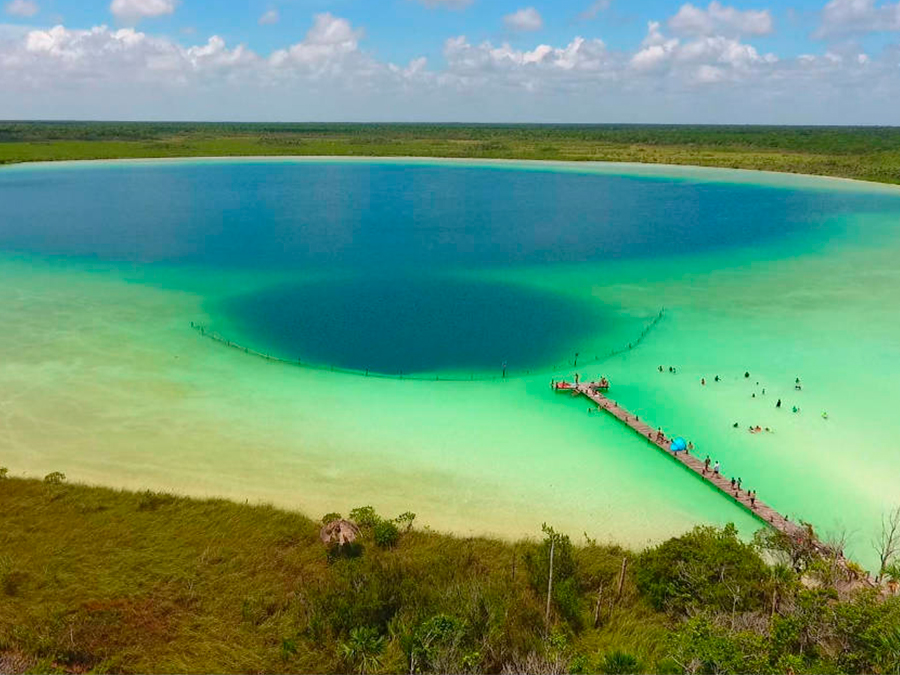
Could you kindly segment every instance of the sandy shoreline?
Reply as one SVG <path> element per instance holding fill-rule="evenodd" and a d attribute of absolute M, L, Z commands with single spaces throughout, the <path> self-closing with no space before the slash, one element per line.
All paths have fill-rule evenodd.
<path fill-rule="evenodd" d="M 531 169 L 606 175 L 629 175 L 649 177 L 695 179 L 711 182 L 742 183 L 776 187 L 819 189 L 833 189 L 838 186 L 881 193 L 898 194 L 900 185 L 835 176 L 684 164 L 596 161 L 571 161 L 549 160 L 399 156 L 290 155 L 222 155 L 218 156 L 199 156 L 23 161 L 0 165 L 0 171 L 21 168 L 48 168 L 61 166 L 151 164 L 267 162 L 276 163 L 331 162 L 337 163 L 378 164 L 450 165 Z"/>

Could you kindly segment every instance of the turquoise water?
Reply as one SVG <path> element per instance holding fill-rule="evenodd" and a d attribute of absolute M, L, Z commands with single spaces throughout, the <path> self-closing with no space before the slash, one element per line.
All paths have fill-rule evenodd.
<path fill-rule="evenodd" d="M 11 167 L 0 171 L 0 268 L 3 332 L 0 338 L 0 464 L 30 475 L 57 469 L 83 481 L 267 500 L 317 514 L 370 503 L 387 512 L 413 510 L 434 527 L 468 533 L 535 534 L 544 520 L 576 533 L 642 546 L 702 522 L 735 522 L 749 534 L 758 524 L 614 421 L 586 413 L 586 403 L 547 391 L 548 378 L 579 373 L 612 377 L 614 396 L 645 419 L 688 437 L 782 512 L 809 519 L 825 531 L 847 528 L 853 553 L 869 562 L 869 539 L 883 508 L 895 501 L 900 454 L 888 440 L 898 432 L 897 254 L 900 196 L 891 189 L 839 181 L 735 172 L 630 167 L 382 161 L 236 161 L 230 160 Z M 257 350 L 321 365 L 393 374 L 489 377 L 473 383 L 374 379 L 268 363 L 198 336 L 192 320 Z M 635 349 L 628 350 L 664 306 L 665 316 Z M 747 434 L 750 424 L 773 428 L 769 434 Z M 659 374 L 657 366 L 677 366 L 678 375 Z"/>

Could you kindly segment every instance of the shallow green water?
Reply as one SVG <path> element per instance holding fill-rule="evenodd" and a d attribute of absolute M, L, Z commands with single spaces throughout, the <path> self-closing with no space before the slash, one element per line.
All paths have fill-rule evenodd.
<path fill-rule="evenodd" d="M 785 233 L 768 223 L 757 238 L 644 255 L 625 236 L 593 240 L 595 248 L 575 254 L 585 240 L 553 237 L 557 253 L 548 258 L 546 245 L 516 249 L 495 238 L 494 256 L 474 262 L 421 246 L 397 268 L 410 275 L 435 266 L 452 289 L 502 288 L 603 315 L 591 331 L 562 330 L 546 337 L 527 363 L 505 381 L 449 382 L 373 379 L 267 363 L 200 337 L 189 325 L 194 320 L 257 346 L 272 346 L 241 315 L 221 310 L 235 299 L 317 280 L 333 290 L 333 265 L 286 265 L 272 246 L 262 268 L 193 259 L 187 246 L 175 258 L 158 246 L 152 260 L 135 256 L 124 226 L 115 253 L 88 260 L 89 243 L 73 236 L 67 251 L 28 241 L 24 228 L 0 263 L 0 463 L 18 474 L 62 470 L 74 479 L 137 488 L 151 487 L 268 501 L 318 514 L 370 503 L 388 513 L 413 510 L 432 527 L 470 533 L 534 535 L 545 520 L 571 532 L 638 546 L 680 532 L 697 523 L 735 521 L 748 534 L 758 526 L 751 518 L 609 418 L 586 414 L 586 403 L 548 392 L 547 379 L 574 371 L 566 362 L 578 351 L 582 376 L 610 375 L 615 398 L 653 423 L 685 436 L 782 512 L 809 519 L 825 531 L 846 527 L 852 534 L 850 551 L 871 563 L 869 543 L 882 509 L 897 499 L 900 452 L 892 442 L 899 432 L 897 231 L 900 200 L 889 191 L 842 182 L 758 175 L 766 190 L 786 191 L 791 224 Z M 671 182 L 654 172 L 653 181 L 691 186 L 697 215 L 711 212 L 705 205 L 709 186 L 720 191 L 709 199 L 731 199 L 753 174 L 673 169 Z M 419 372 L 498 374 L 500 352 L 485 363 L 423 360 Z M 604 355 L 633 341 L 663 306 L 666 316 L 637 348 L 605 361 Z M 26 167 L 16 177 L 49 184 L 57 168 Z M 360 274 L 375 274 L 360 252 L 344 247 Z M 488 309 L 464 318 L 470 328 L 491 313 Z M 773 428 L 773 433 L 748 434 L 750 424 Z M 680 212 L 679 225 L 690 230 L 689 212 Z M 677 367 L 677 375 L 657 372 L 658 365 Z M 666 240 L 651 227 L 640 234 Z M 561 313 L 562 327 L 578 319 Z M 494 166 L 481 181 L 504 172 Z M 571 178 L 569 166 L 553 180 Z"/>

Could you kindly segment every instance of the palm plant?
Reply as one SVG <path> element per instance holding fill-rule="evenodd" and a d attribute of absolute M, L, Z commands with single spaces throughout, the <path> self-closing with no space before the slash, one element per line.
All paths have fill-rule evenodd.
<path fill-rule="evenodd" d="M 360 675 L 365 675 L 372 672 L 381 666 L 381 655 L 384 648 L 385 638 L 378 635 L 377 629 L 366 627 L 352 628 L 349 634 L 349 639 L 341 644 L 340 648 L 341 656 L 345 662 L 355 667 Z"/>

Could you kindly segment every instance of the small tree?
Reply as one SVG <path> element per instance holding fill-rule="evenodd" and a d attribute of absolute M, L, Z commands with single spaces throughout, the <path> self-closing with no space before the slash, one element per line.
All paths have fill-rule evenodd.
<path fill-rule="evenodd" d="M 395 522 L 402 530 L 407 532 L 411 530 L 416 517 L 415 513 L 407 511 L 401 514 L 395 518 Z"/>
<path fill-rule="evenodd" d="M 8 468 L 6 467 L 0 467 L 0 480 L 6 479 L 8 476 Z"/>
<path fill-rule="evenodd" d="M 881 581 L 887 568 L 892 562 L 900 548 L 900 504 L 886 514 L 882 515 L 880 536 L 873 541 L 873 546 L 878 554 L 880 563 L 877 581 Z"/>
<path fill-rule="evenodd" d="M 800 535 L 791 535 L 783 531 L 772 528 L 765 528 L 755 532 L 754 543 L 758 548 L 769 553 L 790 566 L 798 574 L 802 575 L 812 563 L 820 558 L 820 553 L 816 546 L 816 537 L 812 526 L 808 523 L 802 523 L 803 531 Z"/>
<path fill-rule="evenodd" d="M 51 472 L 44 477 L 44 483 L 50 485 L 60 485 L 66 481 L 66 477 L 64 473 L 58 472 Z"/>

